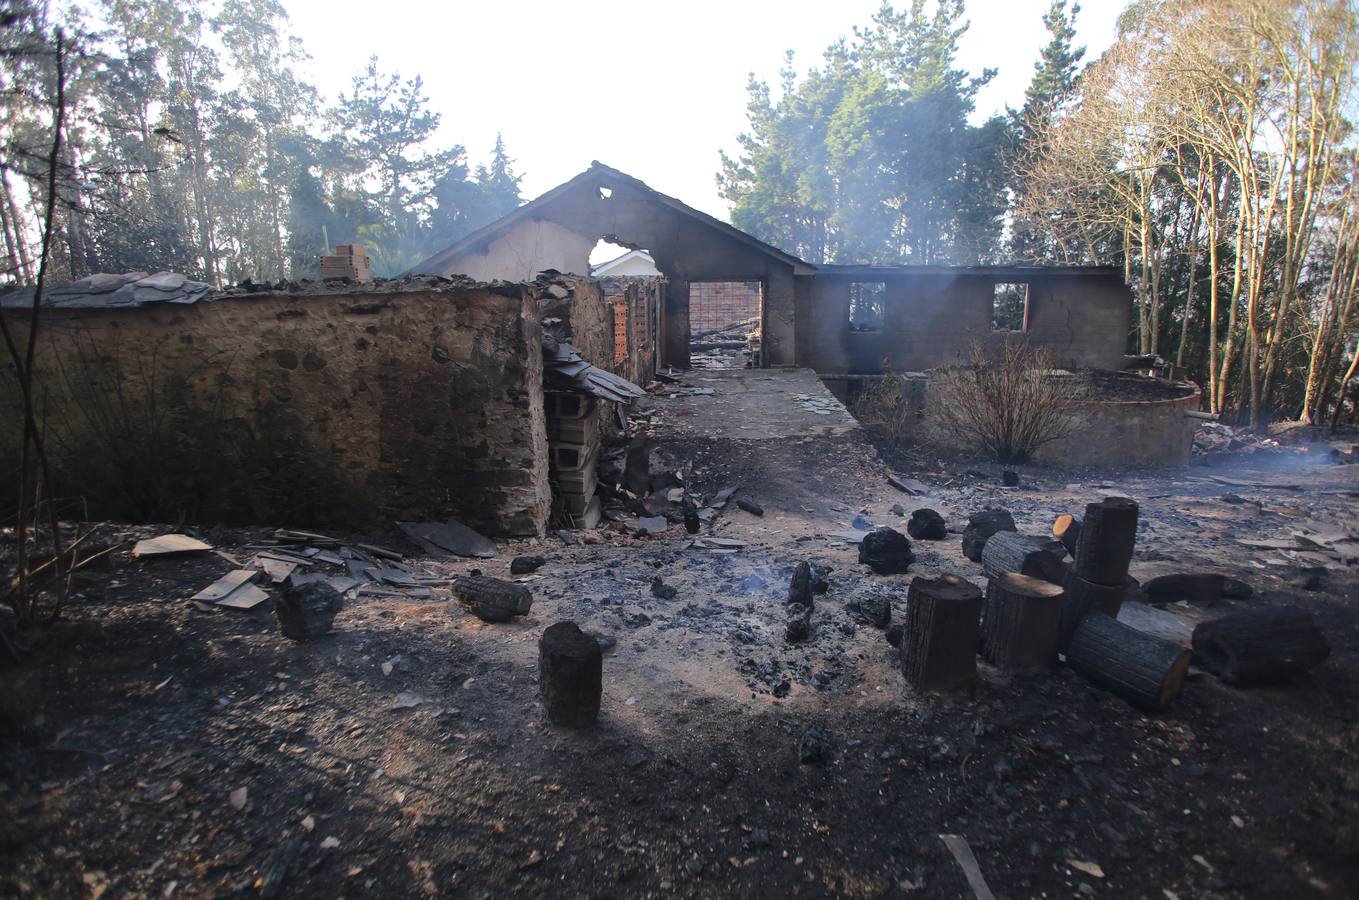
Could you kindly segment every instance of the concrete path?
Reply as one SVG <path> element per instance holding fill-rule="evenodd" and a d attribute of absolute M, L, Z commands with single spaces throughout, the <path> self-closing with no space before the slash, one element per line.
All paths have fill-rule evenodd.
<path fill-rule="evenodd" d="M 681 383 L 656 394 L 656 408 L 661 412 L 668 431 L 688 437 L 756 440 L 842 434 L 857 430 L 859 425 L 842 404 L 823 385 L 812 370 L 803 368 L 755 369 L 695 370 L 680 375 Z"/>

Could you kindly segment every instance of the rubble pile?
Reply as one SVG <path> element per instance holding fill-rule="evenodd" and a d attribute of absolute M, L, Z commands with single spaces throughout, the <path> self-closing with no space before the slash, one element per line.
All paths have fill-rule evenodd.
<path fill-rule="evenodd" d="M 1268 437 L 1255 434 L 1244 428 L 1237 428 L 1218 422 L 1205 422 L 1195 433 L 1192 453 L 1196 456 L 1204 456 L 1229 453 L 1246 455 L 1259 453 L 1284 454 L 1299 452 L 1297 449 L 1286 447 L 1279 442 Z"/>
<path fill-rule="evenodd" d="M 758 319 L 753 318 L 732 325 L 720 330 L 695 333 L 690 339 L 690 366 L 699 369 L 752 367 L 757 364 L 761 338 Z"/>

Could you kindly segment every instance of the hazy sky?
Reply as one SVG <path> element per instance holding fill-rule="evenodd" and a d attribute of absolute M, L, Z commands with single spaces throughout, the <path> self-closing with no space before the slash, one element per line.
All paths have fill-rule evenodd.
<path fill-rule="evenodd" d="M 818 63 L 827 44 L 869 21 L 878 0 L 724 0 L 681 0 L 671 3 L 573 2 L 569 0 L 453 0 L 443 3 L 396 0 L 353 6 L 328 0 L 284 0 L 296 33 L 312 56 L 308 72 L 331 102 L 373 53 L 384 70 L 422 76 L 433 107 L 442 114 L 441 139 L 466 145 L 472 163 L 487 160 L 497 131 L 502 132 L 523 180 L 524 197 L 532 198 L 585 169 L 593 158 L 634 175 L 653 187 L 725 220 L 729 212 L 714 183 L 719 149 L 736 150 L 735 136 L 744 129 L 747 74 L 776 83 L 785 50 L 794 49 L 798 71 Z M 1040 18 L 1049 0 L 969 0 L 970 29 L 963 41 L 959 62 L 973 72 L 995 66 L 1000 74 L 979 96 L 978 111 L 985 114 L 1020 104 L 1046 33 Z M 1122 1 L 1091 0 L 1078 15 L 1079 38 L 1091 59 L 1111 43 Z"/>

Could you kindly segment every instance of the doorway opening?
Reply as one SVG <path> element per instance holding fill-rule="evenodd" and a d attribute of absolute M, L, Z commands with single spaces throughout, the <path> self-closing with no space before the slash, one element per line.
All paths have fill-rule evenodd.
<path fill-rule="evenodd" d="M 689 286 L 690 364 L 692 368 L 722 368 L 751 367 L 759 365 L 763 294 L 762 280 L 744 281 L 692 281 Z"/>

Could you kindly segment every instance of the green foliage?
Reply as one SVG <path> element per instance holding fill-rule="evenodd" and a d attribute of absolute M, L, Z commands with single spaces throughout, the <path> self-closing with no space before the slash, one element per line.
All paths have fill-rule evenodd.
<path fill-rule="evenodd" d="M 59 22 L 71 38 L 68 151 L 62 161 L 55 264 L 57 280 L 82 277 L 93 271 L 173 270 L 216 283 L 316 276 L 318 256 L 339 242 L 367 241 L 379 275 L 391 275 L 519 204 L 519 181 L 500 138 L 489 162 L 471 173 L 463 146 L 440 147 L 435 136 L 440 116 L 431 110 L 419 77 L 403 78 L 370 60 L 331 108 L 297 70 L 308 54 L 289 32 L 287 14 L 278 0 L 93 0 L 92 7 L 55 8 L 25 0 L 0 0 L 0 12 L 13 15 L 0 47 L 0 206 L 7 214 L 0 253 L 15 280 L 31 280 L 31 249 L 22 245 L 35 231 L 42 167 L 32 164 L 51 142 L 45 127 L 51 85 L 46 37 Z"/>
<path fill-rule="evenodd" d="M 927 14 L 925 0 L 915 0 L 902 12 L 884 3 L 869 28 L 857 30 L 853 41 L 833 44 L 825 53 L 823 67 L 811 70 L 799 81 L 789 56 L 776 102 L 767 83 L 751 78 L 747 111 L 750 129 L 738 137 L 739 155 L 724 155 L 718 180 L 723 196 L 732 202 L 732 223 L 814 262 L 901 263 L 972 263 L 993 260 L 998 254 L 1005 207 L 1005 177 L 1001 154 L 1006 138 L 1005 122 L 997 117 L 978 126 L 969 125 L 977 91 L 995 75 L 991 69 L 973 77 L 955 65 L 958 42 L 967 29 L 962 0 L 944 0 Z"/>

